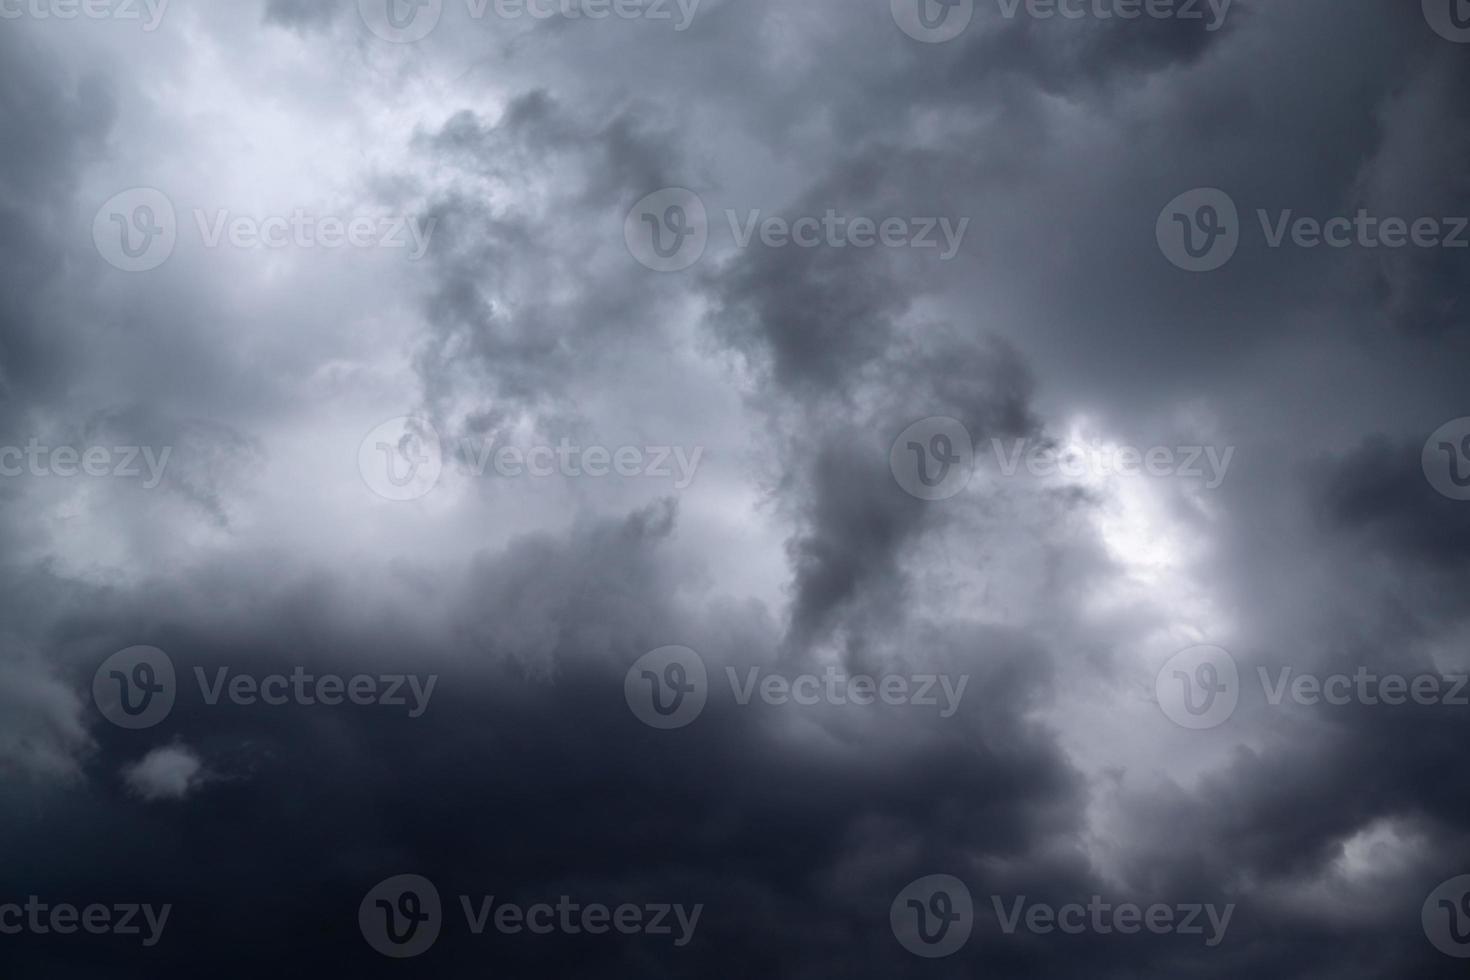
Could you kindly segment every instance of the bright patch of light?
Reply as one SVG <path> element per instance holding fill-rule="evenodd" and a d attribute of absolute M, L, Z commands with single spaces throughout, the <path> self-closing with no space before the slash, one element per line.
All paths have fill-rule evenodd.
<path fill-rule="evenodd" d="M 1103 613 L 1121 608 L 1135 608 L 1141 603 L 1154 608 L 1170 625 L 1160 632 L 1172 642 L 1184 639 L 1194 642 L 1225 628 L 1205 589 L 1195 580 L 1193 569 L 1208 547 L 1201 528 L 1184 520 L 1177 502 L 1190 492 L 1178 477 L 1146 475 L 1118 465 L 1124 451 L 1146 452 L 1148 447 L 1128 446 L 1102 432 L 1083 416 L 1070 422 L 1062 446 L 1064 461 L 1058 479 L 1087 492 L 1094 501 L 1089 518 L 1118 573 L 1091 595 L 1091 611 Z"/>

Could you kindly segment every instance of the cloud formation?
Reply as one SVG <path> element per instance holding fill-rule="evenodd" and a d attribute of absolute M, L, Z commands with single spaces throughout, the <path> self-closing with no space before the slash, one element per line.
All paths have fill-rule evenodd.
<path fill-rule="evenodd" d="M 1467 248 L 1413 242 L 1418 221 L 1450 234 L 1469 209 L 1465 53 L 1449 11 L 1377 0 L 1160 4 L 1172 14 L 1122 17 L 1125 3 L 1013 4 L 999 0 L 705 0 L 698 4 L 294 2 L 167 6 L 159 20 L 48 16 L 44 0 L 0 25 L 0 443 L 0 770 L 5 771 L 0 945 L 19 976 L 337 974 L 818 977 L 1456 977 L 1470 915 L 1447 884 L 1470 872 L 1467 796 L 1458 777 L 1470 706 L 1273 692 L 1274 676 L 1456 678 L 1470 673 L 1465 576 L 1470 533 L 1470 425 L 1465 398 Z M 519 928 L 464 913 L 489 895 L 502 905 L 702 908 L 680 946 L 651 929 Z M 118 928 L 68 935 L 23 911 L 27 899 L 172 908 L 153 946 Z M 1134 467 L 1006 468 L 1008 446 L 1045 453 L 1083 445 Z M 1213 483 L 1150 462 L 1232 452 Z M 1330 243 L 1364 214 L 1402 246 Z M 1178 923 L 1194 908 L 1230 911 L 1210 942 Z M 391 227 L 432 229 L 420 254 L 375 234 Z M 1189 207 L 1225 195 L 1236 219 Z M 495 465 L 506 449 L 548 467 Z M 215 238 L 221 212 L 246 224 Z"/>

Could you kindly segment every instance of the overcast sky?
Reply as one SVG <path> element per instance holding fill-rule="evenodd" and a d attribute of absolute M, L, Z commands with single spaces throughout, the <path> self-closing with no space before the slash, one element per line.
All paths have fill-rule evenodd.
<path fill-rule="evenodd" d="M 1470 3 L 1439 0 L 0 0 L 0 959 L 15 977 L 629 977 L 1364 978 L 1461 976 L 1470 947 L 1470 408 Z M 636 906 L 644 927 L 598 933 L 574 915 L 545 934 L 475 917 L 491 904 Z M 107 907 L 107 926 L 67 933 L 35 903 Z M 118 922 L 131 904 L 170 911 L 150 943 Z"/>

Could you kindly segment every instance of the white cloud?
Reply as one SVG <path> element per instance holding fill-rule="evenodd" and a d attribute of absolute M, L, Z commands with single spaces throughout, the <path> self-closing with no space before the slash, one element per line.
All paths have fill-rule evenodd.
<path fill-rule="evenodd" d="M 183 800 L 199 789 L 209 777 L 201 759 L 193 750 L 181 745 L 174 745 L 154 750 L 139 761 L 123 768 L 122 774 L 130 789 L 145 800 L 150 802 L 164 800 Z"/>

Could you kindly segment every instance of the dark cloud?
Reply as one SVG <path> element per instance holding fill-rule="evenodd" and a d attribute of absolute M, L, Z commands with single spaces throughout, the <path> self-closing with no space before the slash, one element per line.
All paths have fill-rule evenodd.
<path fill-rule="evenodd" d="M 8 95 L 0 109 L 8 131 L 25 137 L 8 139 L 0 159 L 0 254 L 5 255 L 4 286 L 0 301 L 0 402 L 9 406 L 8 415 L 23 411 L 29 391 L 44 392 L 65 373 L 64 344 L 57 336 L 46 301 L 47 289 L 64 258 L 58 230 L 69 217 L 79 168 L 101 156 L 114 112 L 113 100 L 101 78 L 87 71 L 71 72 L 49 60 L 12 31 L 0 37 L 0 81 Z"/>
<path fill-rule="evenodd" d="M 0 934 L 0 956 L 15 976 L 523 976 L 1028 977 L 1458 977 L 1419 919 L 1426 895 L 1470 867 L 1461 767 L 1469 709 L 1449 704 L 1273 701 L 1260 673 L 1456 676 L 1470 672 L 1464 590 L 1470 511 L 1425 479 L 1423 440 L 1464 415 L 1464 250 L 1272 247 L 1258 215 L 1444 217 L 1466 213 L 1465 49 L 1432 30 L 1417 3 L 1236 1 L 1217 31 L 1182 19 L 1036 18 L 981 0 L 965 33 L 941 45 L 905 36 L 885 0 L 703 0 L 685 30 L 655 18 L 505 17 L 453 1 L 424 40 L 398 44 L 372 31 L 352 3 L 266 3 L 169 10 L 156 32 L 122 21 L 7 19 L 0 48 L 0 447 L 167 448 L 158 481 L 28 470 L 0 476 L 0 848 L 7 901 L 170 904 L 165 938 Z M 469 935 L 458 897 L 702 904 L 688 948 L 651 935 Z M 238 674 L 435 675 L 427 707 L 206 702 L 196 681 Z M 996 908 L 1027 903 L 1231 904 L 1227 936 L 1007 931 Z M 741 244 L 729 221 L 828 215 L 966 221 L 955 251 Z M 422 258 L 387 248 L 211 244 L 204 228 L 217 210 L 242 219 L 387 216 L 433 223 Z M 744 677 L 931 674 L 967 685 L 949 716 L 912 704 L 740 703 Z M 364 941 L 357 906 L 376 883 L 405 872 L 428 876 L 447 901 L 445 934 L 421 960 L 389 961 Z M 945 960 L 911 956 L 889 925 L 890 904 L 911 881 L 938 873 L 961 878 L 975 899 L 974 936 Z M 1230 451 L 1217 485 L 1183 476 L 1006 472 L 1005 447 Z M 696 479 L 495 472 L 495 448 L 568 445 L 700 451 Z M 179 672 L 179 702 L 160 725 L 134 731 L 108 721 L 92 690 L 103 660 L 136 644 L 164 649 Z M 175 252 L 146 274 L 113 267 L 91 240 L 100 204 L 143 185 L 163 191 L 178 214 Z M 710 215 L 710 245 L 691 269 L 654 273 L 623 239 L 630 207 L 668 186 L 695 192 Z M 1160 212 L 1178 194 L 1218 187 L 1239 207 L 1241 247 L 1218 271 L 1184 272 L 1154 240 Z M 1192 731 L 1172 722 L 1155 680 L 1174 653 L 1218 644 L 1239 668 L 1239 705 L 1221 725 Z M 889 458 L 900 432 L 930 417 L 957 420 L 977 451 L 964 491 L 934 502 L 904 491 Z M 708 704 L 686 728 L 641 723 L 624 687 L 640 657 L 667 646 L 695 650 L 709 675 Z M 437 469 L 431 492 L 399 503 L 372 472 L 374 426 L 412 414 L 442 439 L 397 446 L 405 462 Z"/>
<path fill-rule="evenodd" d="M 1420 469 L 1423 446 L 1407 442 L 1397 443 L 1382 436 L 1372 439 L 1341 460 L 1335 460 L 1322 467 L 1319 488 L 1323 516 L 1333 530 L 1354 534 L 1356 543 L 1409 566 L 1423 566 L 1448 572 L 1458 570 L 1470 553 L 1470 512 L 1435 491 L 1424 479 Z"/>

